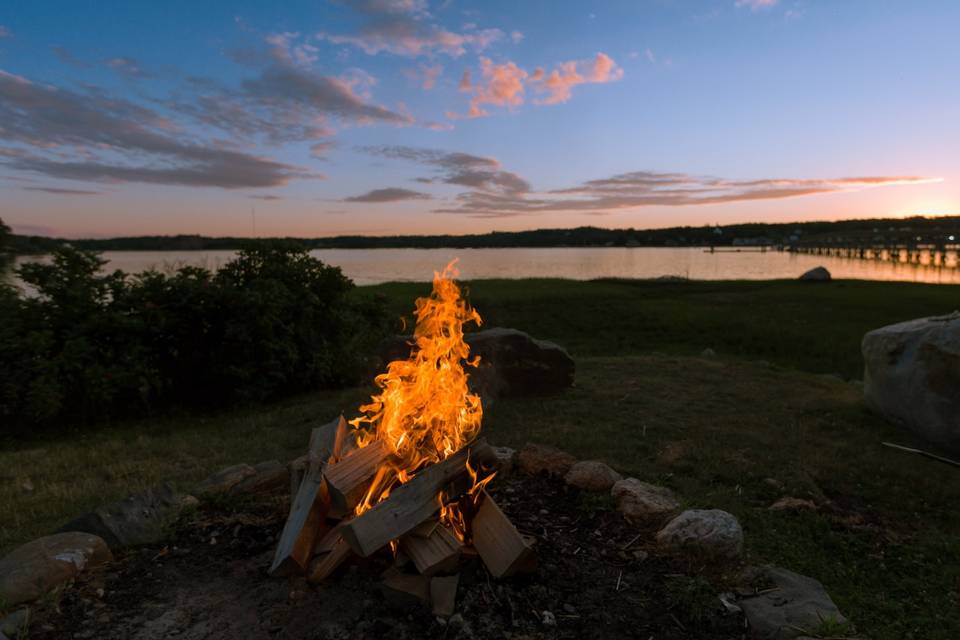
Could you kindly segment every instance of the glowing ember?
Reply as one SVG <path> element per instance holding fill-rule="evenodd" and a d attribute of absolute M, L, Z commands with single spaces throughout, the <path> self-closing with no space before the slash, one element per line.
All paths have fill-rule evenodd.
<path fill-rule="evenodd" d="M 385 441 L 393 456 L 379 468 L 366 495 L 354 512 L 358 515 L 388 497 L 392 488 L 408 481 L 423 467 L 440 461 L 457 452 L 476 438 L 481 427 L 482 409 L 480 396 L 469 393 L 463 362 L 475 367 L 480 357 L 468 362 L 469 347 L 463 338 L 463 325 L 469 321 L 481 325 L 480 315 L 466 303 L 453 279 L 459 275 L 455 259 L 441 273 L 435 272 L 431 296 L 416 300 L 415 344 L 409 359 L 390 362 L 387 371 L 374 379 L 381 392 L 373 396 L 371 402 L 360 407 L 361 417 L 350 422 L 357 431 L 358 446 L 364 447 L 375 440 Z M 462 517 L 455 508 L 443 507 L 441 498 L 441 516 L 463 537 Z M 489 478 L 480 483 L 471 469 L 474 486 L 470 493 L 475 493 Z"/>

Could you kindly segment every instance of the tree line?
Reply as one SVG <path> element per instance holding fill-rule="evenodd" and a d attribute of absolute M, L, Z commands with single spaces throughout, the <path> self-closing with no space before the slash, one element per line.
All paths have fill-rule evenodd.
<path fill-rule="evenodd" d="M 6 431 L 66 424 L 99 422 L 116 417 L 146 415 L 176 407 L 216 407 L 269 400 L 297 392 L 356 384 L 370 375 L 376 345 L 390 330 L 383 300 L 356 289 L 340 270 L 310 256 L 304 246 L 292 242 L 264 241 L 244 244 L 236 257 L 215 273 L 199 267 L 184 267 L 172 273 L 103 271 L 105 261 L 95 252 L 66 244 L 55 248 L 49 261 L 22 264 L 16 271 L 19 280 L 32 290 L 29 295 L 13 285 L 0 283 L 0 423 Z"/>

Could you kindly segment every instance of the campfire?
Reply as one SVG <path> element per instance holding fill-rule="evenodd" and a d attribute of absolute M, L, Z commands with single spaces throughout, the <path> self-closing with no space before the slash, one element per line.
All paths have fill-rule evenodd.
<path fill-rule="evenodd" d="M 313 583 L 329 578 L 343 563 L 380 554 L 392 563 L 382 577 L 385 586 L 432 602 L 435 613 L 452 614 L 459 565 L 478 556 L 493 577 L 504 577 L 530 568 L 535 560 L 531 539 L 521 535 L 484 489 L 496 474 L 497 458 L 492 447 L 479 438 L 483 412 L 481 398 L 468 390 L 468 370 L 478 365 L 479 357 L 472 358 L 462 330 L 467 323 L 481 324 L 480 315 L 464 300 L 454 279 L 458 274 L 455 261 L 434 275 L 432 294 L 416 301 L 416 327 L 410 357 L 392 362 L 375 380 L 380 392 L 359 409 L 359 416 L 347 422 L 343 416 L 311 432 L 306 467 L 299 482 L 269 573 L 276 576 L 303 574 Z"/>

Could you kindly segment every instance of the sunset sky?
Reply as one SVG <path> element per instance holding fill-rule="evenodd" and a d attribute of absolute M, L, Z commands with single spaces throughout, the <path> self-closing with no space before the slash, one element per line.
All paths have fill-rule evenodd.
<path fill-rule="evenodd" d="M 286 2 L 121 2 L 10 0 L 0 4 L 0 216 L 18 232 L 72 237 L 187 233 L 252 235 L 254 207 L 257 235 L 323 236 L 341 234 L 460 233 L 571 226 L 640 227 L 960 213 L 960 2 L 848 0 L 634 0 L 622 2 L 362 0 Z"/>

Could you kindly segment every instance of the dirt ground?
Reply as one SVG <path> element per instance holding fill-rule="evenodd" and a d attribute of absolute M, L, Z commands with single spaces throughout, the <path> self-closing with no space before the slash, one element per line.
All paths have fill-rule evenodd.
<path fill-rule="evenodd" d="M 503 580 L 492 579 L 478 559 L 465 560 L 461 566 L 455 616 L 445 620 L 432 615 L 428 607 L 385 596 L 377 578 L 394 561 L 387 553 L 347 564 L 322 585 L 309 585 L 301 578 L 275 579 L 265 575 L 288 508 L 285 500 L 206 504 L 182 518 L 166 545 L 135 549 L 118 555 L 105 569 L 86 575 L 36 618 L 29 637 L 43 640 L 65 638 L 156 640 L 173 637 L 185 640 L 408 638 L 637 638 L 662 640 L 743 638 L 745 625 L 740 614 L 727 614 L 717 596 L 737 567 L 726 567 L 725 572 L 659 554 L 652 545 L 653 529 L 643 529 L 623 519 L 607 496 L 582 493 L 559 480 L 542 477 L 516 476 L 494 481 L 490 492 L 522 532 L 536 536 L 538 564 L 534 573 Z"/>

